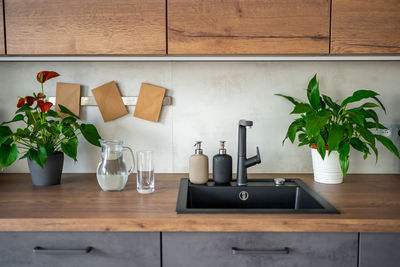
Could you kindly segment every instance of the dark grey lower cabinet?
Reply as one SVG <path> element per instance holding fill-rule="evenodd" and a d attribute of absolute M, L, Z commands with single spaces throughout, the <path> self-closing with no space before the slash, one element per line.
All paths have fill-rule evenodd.
<path fill-rule="evenodd" d="M 122 232 L 115 233 L 105 232 L 0 232 L 0 266 L 8 266 L 17 267 L 21 266 L 60 267 L 82 266 L 109 267 L 131 266 L 146 267 L 158 267 L 161 265 L 160 246 L 160 233 L 140 233 L 132 232 L 128 233 Z M 35 251 L 34 247 L 39 247 Z"/>
<path fill-rule="evenodd" d="M 400 234 L 392 233 L 360 233 L 360 242 L 359 247 L 360 251 L 359 255 L 360 259 L 359 267 L 374 267 L 378 266 L 391 267 L 396 267 L 400 266 Z"/>
<path fill-rule="evenodd" d="M 358 240 L 358 233 L 162 233 L 162 247 L 163 267 L 201 267 L 222 266 L 239 267 L 250 266 L 254 267 L 261 266 L 268 266 L 281 267 L 294 266 L 301 267 L 324 266 L 357 267 Z"/>

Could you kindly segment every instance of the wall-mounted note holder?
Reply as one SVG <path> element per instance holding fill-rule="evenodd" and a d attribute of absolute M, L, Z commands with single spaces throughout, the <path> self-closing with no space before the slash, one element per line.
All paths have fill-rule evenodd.
<path fill-rule="evenodd" d="M 95 106 L 97 105 L 94 97 L 90 96 L 88 97 L 81 97 L 81 100 L 80 105 L 83 106 Z M 122 99 L 124 103 L 124 105 L 129 106 L 135 106 L 137 102 L 138 98 L 137 96 L 133 96 L 129 97 L 122 97 Z M 172 97 L 170 96 L 165 96 L 163 100 L 162 105 L 165 106 L 172 105 Z M 56 97 L 49 97 L 49 102 L 53 103 L 54 105 L 56 102 Z"/>

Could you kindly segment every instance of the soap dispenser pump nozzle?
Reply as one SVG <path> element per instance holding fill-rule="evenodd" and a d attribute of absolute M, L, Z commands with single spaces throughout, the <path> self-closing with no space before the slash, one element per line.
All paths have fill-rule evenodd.
<path fill-rule="evenodd" d="M 195 154 L 203 154 L 203 150 L 201 149 L 201 145 L 202 141 L 196 141 L 194 147 L 196 147 L 195 152 Z"/>
<path fill-rule="evenodd" d="M 219 152 L 220 155 L 224 155 L 226 154 L 225 143 L 227 141 L 220 141 L 220 145 Z"/>

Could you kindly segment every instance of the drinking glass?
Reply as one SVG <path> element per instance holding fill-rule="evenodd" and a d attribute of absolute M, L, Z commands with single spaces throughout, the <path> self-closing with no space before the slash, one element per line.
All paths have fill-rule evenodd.
<path fill-rule="evenodd" d="M 153 152 L 149 150 L 145 151 L 141 151 L 137 152 L 138 163 L 137 170 L 137 190 L 139 193 L 146 194 L 154 192 L 154 171 Z"/>

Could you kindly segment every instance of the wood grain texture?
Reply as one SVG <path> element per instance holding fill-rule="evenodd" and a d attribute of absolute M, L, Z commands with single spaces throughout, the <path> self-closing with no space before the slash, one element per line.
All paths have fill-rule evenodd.
<path fill-rule="evenodd" d="M 166 35 L 165 0 L 112 0 L 84 0 L 5 0 L 5 8 L 7 39 L 7 50 L 10 55 L 90 55 L 94 54 L 117 55 L 166 54 Z"/>
<path fill-rule="evenodd" d="M 221 1 L 207 0 L 168 0 L 168 54 L 329 54 L 329 46 L 330 0 L 226 0 Z"/>
<path fill-rule="evenodd" d="M 287 214 L 256 214 L 252 215 L 218 214 L 176 214 L 175 209 L 180 178 L 188 176 L 184 174 L 156 174 L 156 192 L 145 196 L 137 193 L 135 177 L 131 176 L 123 192 L 102 192 L 94 174 L 64 174 L 61 185 L 45 187 L 32 187 L 30 174 L 0 174 L 0 231 L 185 231 L 270 232 L 400 232 L 400 175 L 368 175 L 364 174 L 347 176 L 344 183 L 339 185 L 326 185 L 313 182 L 312 176 L 304 174 L 270 175 L 248 175 L 252 177 L 299 177 L 339 210 L 342 214 Z"/>
<path fill-rule="evenodd" d="M 400 0 L 372 0 L 368 1 L 358 0 L 332 0 L 331 51 L 332 54 L 400 54 Z"/>
<path fill-rule="evenodd" d="M 4 22 L 3 5 L 3 1 L 0 1 L 0 55 L 4 55 L 5 53 L 5 47 L 4 30 Z"/>

